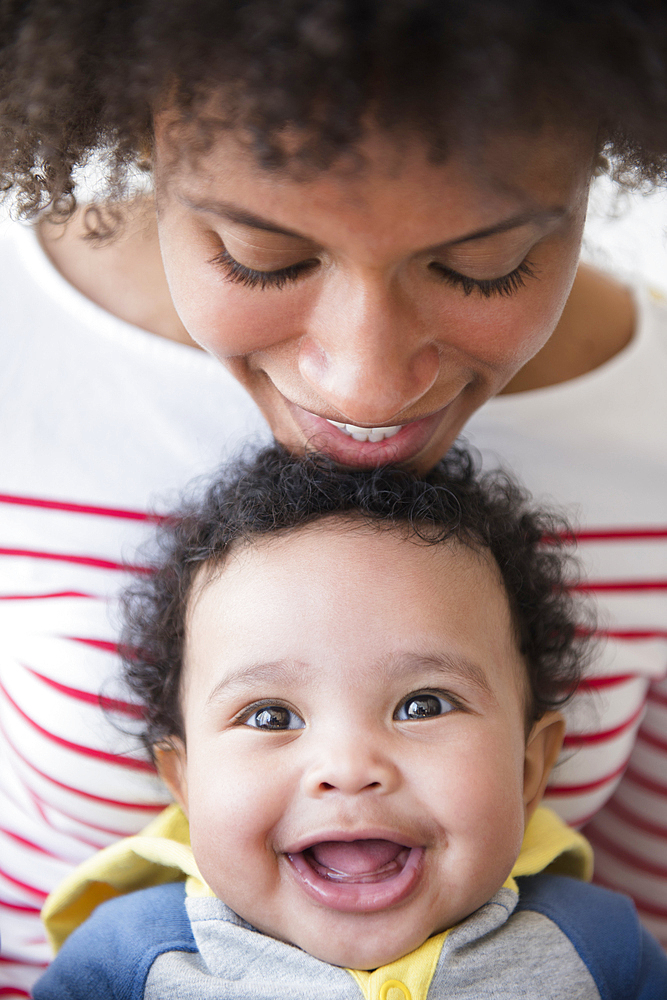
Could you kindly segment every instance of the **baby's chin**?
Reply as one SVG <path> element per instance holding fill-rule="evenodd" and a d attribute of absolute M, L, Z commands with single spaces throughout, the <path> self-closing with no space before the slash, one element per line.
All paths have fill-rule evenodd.
<path fill-rule="evenodd" d="M 281 938 L 287 943 L 294 944 L 315 958 L 328 964 L 354 970 L 367 971 L 390 965 L 419 948 L 427 939 L 444 928 L 437 926 L 406 935 L 405 928 L 389 928 L 384 921 L 370 921 L 366 918 L 362 918 L 366 925 L 349 928 L 331 927 L 327 933 L 314 934 L 310 932 L 294 935 L 293 939 Z M 368 927 L 369 922 L 378 925 Z"/>
<path fill-rule="evenodd" d="M 463 919 L 466 914 L 457 914 L 458 918 L 421 912 L 416 914 L 409 906 L 389 911 L 353 915 L 309 907 L 283 911 L 283 919 L 274 921 L 272 926 L 260 920 L 244 917 L 262 932 L 301 949 L 313 957 L 328 964 L 354 970 L 372 970 L 389 965 L 416 950 L 428 939 Z"/>

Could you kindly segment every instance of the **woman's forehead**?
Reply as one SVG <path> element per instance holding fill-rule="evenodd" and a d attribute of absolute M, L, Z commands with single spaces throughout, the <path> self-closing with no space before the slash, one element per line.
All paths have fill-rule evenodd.
<path fill-rule="evenodd" d="M 219 128 L 204 151 L 194 152 L 188 141 L 189 129 L 182 131 L 169 111 L 156 116 L 155 137 L 158 194 L 174 193 L 189 207 L 236 221 L 248 221 L 251 227 L 317 239 L 317 235 L 291 224 L 290 202 L 294 202 L 298 216 L 308 217 L 320 208 L 338 211 L 363 227 L 365 214 L 385 214 L 388 200 L 401 208 L 403 230 L 419 220 L 420 211 L 431 217 L 434 202 L 441 202 L 443 210 L 454 219 L 454 229 L 444 237 L 438 234 L 435 241 L 466 239 L 477 229 L 498 224 L 504 214 L 537 218 L 547 213 L 561 214 L 588 187 L 596 151 L 595 133 L 593 129 L 546 126 L 536 132 L 493 135 L 473 148 L 456 148 L 443 160 L 435 160 L 425 139 L 415 132 L 398 135 L 371 125 L 360 144 L 323 169 L 299 169 L 298 157 L 282 168 L 268 168 L 259 162 L 244 132 Z M 464 210 L 468 204 L 476 205 L 476 223 L 464 218 L 457 224 L 455 208 Z M 243 209 L 265 201 L 266 194 L 277 217 Z"/>

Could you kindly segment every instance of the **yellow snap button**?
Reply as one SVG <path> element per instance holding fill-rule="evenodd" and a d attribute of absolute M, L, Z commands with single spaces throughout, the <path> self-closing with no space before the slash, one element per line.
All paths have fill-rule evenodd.
<path fill-rule="evenodd" d="M 405 984 L 396 980 L 387 980 L 382 986 L 379 993 L 379 1000 L 396 1000 L 396 997 L 389 997 L 388 995 L 390 990 L 398 990 L 402 993 L 405 1000 L 412 1000 L 410 992 Z"/>

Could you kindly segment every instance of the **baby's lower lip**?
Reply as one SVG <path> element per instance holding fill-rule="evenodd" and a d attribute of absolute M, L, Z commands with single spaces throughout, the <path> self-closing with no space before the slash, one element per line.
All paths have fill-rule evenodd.
<path fill-rule="evenodd" d="M 312 448 L 329 456 L 340 464 L 355 467 L 370 468 L 385 464 L 407 464 L 419 454 L 429 442 L 445 413 L 446 407 L 426 417 L 402 425 L 401 429 L 380 441 L 359 441 L 329 421 L 286 400 L 289 409 Z"/>
<path fill-rule="evenodd" d="M 313 900 L 331 909 L 349 913 L 374 912 L 388 908 L 402 901 L 411 893 L 419 881 L 422 874 L 424 847 L 402 847 L 395 860 L 374 870 L 349 874 L 334 870 L 327 870 L 326 866 L 318 863 L 309 850 L 285 855 L 289 865 L 301 887 Z"/>

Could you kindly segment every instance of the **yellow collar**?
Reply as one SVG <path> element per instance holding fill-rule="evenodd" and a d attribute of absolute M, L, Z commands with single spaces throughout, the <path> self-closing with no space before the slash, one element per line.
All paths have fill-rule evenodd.
<path fill-rule="evenodd" d="M 157 816 L 139 835 L 122 840 L 99 852 L 74 870 L 47 899 L 41 914 L 55 952 L 73 930 L 83 922 L 99 904 L 110 898 L 151 886 L 185 879 L 187 895 L 213 895 L 200 874 L 190 848 L 188 822 L 179 807 L 173 804 Z M 526 829 L 520 854 L 505 886 L 518 892 L 514 878 L 543 871 L 548 867 L 550 871 L 590 880 L 592 873 L 592 850 L 583 836 L 565 825 L 551 810 L 541 807 L 535 812 Z M 447 932 L 431 939 L 396 965 L 416 957 L 424 948 L 430 954 L 434 947 L 431 942 L 439 941 L 435 962 Z M 398 995 L 380 1000 L 401 1000 Z M 358 973 L 362 978 L 374 974 Z M 424 995 L 417 989 L 415 996 Z"/>
<path fill-rule="evenodd" d="M 504 886 L 519 894 L 515 877 L 536 874 L 548 868 L 551 872 L 568 875 L 590 882 L 593 866 L 593 851 L 582 835 L 565 825 L 549 808 L 539 807 L 527 826 L 519 856 Z M 366 1000 L 423 1000 L 426 996 L 437 965 L 444 941 L 452 928 L 430 938 L 414 951 L 391 964 L 371 972 L 348 970 L 358 984 Z"/>

